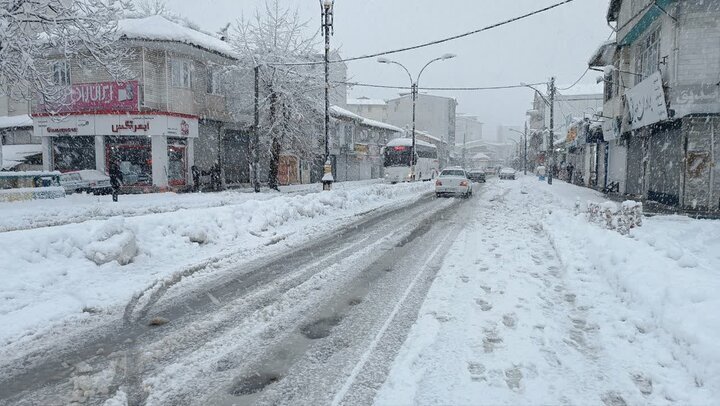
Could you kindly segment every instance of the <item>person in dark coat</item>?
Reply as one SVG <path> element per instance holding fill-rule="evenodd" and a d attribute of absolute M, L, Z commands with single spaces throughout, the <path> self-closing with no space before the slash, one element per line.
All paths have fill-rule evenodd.
<path fill-rule="evenodd" d="M 568 183 L 572 184 L 573 182 L 574 167 L 571 162 L 570 164 L 567 165 L 568 179 Z"/>
<path fill-rule="evenodd" d="M 197 193 L 200 189 L 200 171 L 197 167 L 197 166 L 193 165 L 191 168 L 192 177 L 193 181 L 193 190 Z"/>
<path fill-rule="evenodd" d="M 112 197 L 114 202 L 118 202 L 118 193 L 123 181 L 123 175 L 118 162 L 116 161 L 112 161 L 109 171 L 110 181 L 112 189 Z"/>

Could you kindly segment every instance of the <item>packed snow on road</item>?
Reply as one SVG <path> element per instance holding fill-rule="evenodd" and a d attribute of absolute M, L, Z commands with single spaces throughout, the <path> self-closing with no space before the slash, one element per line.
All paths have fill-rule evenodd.
<path fill-rule="evenodd" d="M 143 212 L 109 216 L 102 212 L 77 220 L 77 208 L 62 210 L 68 224 L 3 232 L 5 260 L 2 309 L 4 381 L 17 402 L 68 400 L 108 404 L 239 404 L 268 403 L 412 405 L 465 404 L 712 404 L 720 393 L 720 360 L 718 307 L 720 232 L 713 221 L 676 216 L 645 217 L 625 234 L 591 211 L 600 206 L 621 217 L 622 205 L 606 201 L 600 193 L 557 181 L 552 187 L 532 176 L 513 181 L 491 179 L 485 184 L 475 184 L 472 199 L 434 198 L 431 183 L 400 184 L 359 183 L 326 193 L 296 191 L 250 195 L 228 192 L 193 201 L 191 208 L 167 207 L 161 194 L 146 200 Z M 337 234 L 338 243 L 321 243 L 329 251 L 291 254 L 298 267 L 262 264 L 268 283 L 245 291 L 236 271 L 259 257 L 282 259 L 283 253 L 361 221 L 357 234 Z M 32 355 L 27 367 L 67 369 L 68 384 L 49 377 L 45 387 L 23 388 L 10 384 L 24 370 L 21 361 Z M 47 365 L 35 357 L 56 351 L 67 356 Z M 64 341 L 71 337 L 85 344 L 73 347 Z M 103 330 L 116 332 L 102 339 Z M 114 330 L 107 323 L 125 326 Z"/>

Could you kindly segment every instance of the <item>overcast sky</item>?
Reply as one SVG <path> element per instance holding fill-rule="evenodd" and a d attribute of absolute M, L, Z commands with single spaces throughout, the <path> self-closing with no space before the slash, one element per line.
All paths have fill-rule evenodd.
<path fill-rule="evenodd" d="M 404 64 L 415 75 L 427 61 L 444 53 L 458 54 L 457 58 L 435 63 L 424 72 L 419 87 L 478 87 L 547 81 L 553 75 L 557 77 L 558 87 L 572 84 L 586 69 L 587 61 L 595 49 L 610 36 L 611 31 L 604 20 L 609 0 L 576 0 L 568 4 L 539 15 L 495 29 L 458 40 L 413 51 L 395 54 L 390 57 Z M 480 28 L 558 2 L 552 0 L 335 0 L 335 34 L 332 38 L 332 48 L 339 47 L 343 57 L 357 56 L 416 44 Z M 435 92 L 458 100 L 458 112 L 476 115 L 486 124 L 486 134 L 494 134 L 497 124 L 522 125 L 532 98 L 532 91 L 528 89 L 475 92 Z M 168 6 L 174 11 L 187 17 L 208 31 L 215 32 L 226 23 L 235 21 L 242 13 L 250 14 L 266 0 L 167 0 Z M 410 80 L 398 66 L 380 64 L 372 59 L 348 63 L 348 75 L 352 81 L 391 85 L 408 85 Z M 280 4 L 298 10 L 302 18 L 310 20 L 310 30 L 318 30 L 320 23 L 319 0 L 280 0 Z M 351 97 L 391 98 L 397 95 L 397 91 L 356 87 L 350 91 Z M 580 84 L 594 84 L 598 73 L 590 71 Z"/>

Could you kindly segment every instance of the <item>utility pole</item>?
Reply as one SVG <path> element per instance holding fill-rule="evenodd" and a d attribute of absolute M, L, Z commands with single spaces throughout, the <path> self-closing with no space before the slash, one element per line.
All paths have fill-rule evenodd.
<path fill-rule="evenodd" d="M 527 175 L 527 120 L 525 120 L 524 131 L 524 156 L 523 165 L 524 175 Z"/>
<path fill-rule="evenodd" d="M 549 144 L 548 171 L 548 184 L 552 185 L 554 162 L 554 110 L 555 88 L 555 77 L 552 77 L 550 82 L 549 89 L 550 118 L 549 127 L 550 125 L 549 134 Z"/>
<path fill-rule="evenodd" d="M 259 103 L 259 81 L 260 65 L 254 67 L 254 125 L 253 146 L 252 150 L 253 168 L 252 170 L 253 174 L 253 186 L 256 193 L 260 192 L 260 187 L 258 175 L 259 165 L 259 136 L 260 126 Z"/>
<path fill-rule="evenodd" d="M 467 131 L 464 131 L 463 136 L 463 143 L 462 158 L 462 162 L 463 168 L 467 169 L 466 166 L 466 141 Z"/>
<path fill-rule="evenodd" d="M 410 159 L 410 163 L 411 171 L 413 178 L 412 180 L 416 180 L 415 165 L 416 137 L 416 106 L 418 94 L 418 85 L 417 81 L 412 84 L 411 90 L 412 92 L 412 142 Z"/>
<path fill-rule="evenodd" d="M 325 146 L 325 155 L 324 174 L 322 180 L 324 190 L 330 190 L 331 185 L 334 181 L 330 159 L 329 140 L 329 127 L 330 123 L 329 110 L 330 106 L 329 97 L 330 80 L 329 73 L 330 37 L 333 24 L 333 12 L 334 0 L 321 0 L 321 7 L 323 20 L 322 25 L 325 38 L 324 68 L 325 80 L 325 111 L 324 124 Z"/>

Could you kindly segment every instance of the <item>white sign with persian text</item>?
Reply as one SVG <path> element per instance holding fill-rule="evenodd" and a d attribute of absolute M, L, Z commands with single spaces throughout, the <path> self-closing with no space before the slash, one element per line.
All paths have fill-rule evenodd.
<path fill-rule="evenodd" d="M 656 72 L 625 93 L 631 122 L 631 129 L 638 129 L 668 119 L 667 107 L 662 82 L 662 78 L 660 72 Z"/>
<path fill-rule="evenodd" d="M 93 136 L 97 135 L 114 136 L 148 136 L 159 135 L 171 137 L 194 138 L 199 137 L 198 119 L 161 114 L 129 114 L 125 115 L 69 115 L 59 120 L 55 117 L 41 116 L 33 117 L 35 136 Z"/>

